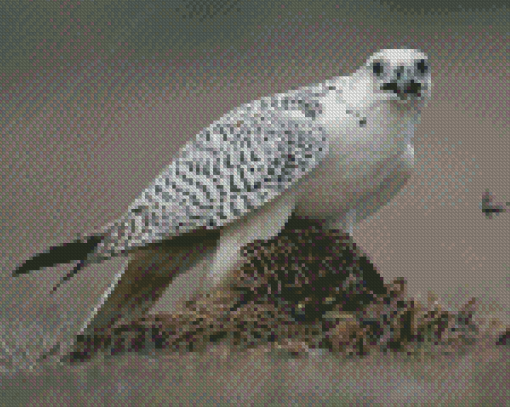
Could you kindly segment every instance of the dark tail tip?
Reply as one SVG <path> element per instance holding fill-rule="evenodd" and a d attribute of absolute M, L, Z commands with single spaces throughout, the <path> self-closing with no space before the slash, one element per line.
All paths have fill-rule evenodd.
<path fill-rule="evenodd" d="M 60 282 L 55 285 L 52 290 L 50 294 L 51 294 L 55 293 L 60 286 L 65 282 L 69 280 L 75 275 L 79 272 L 84 265 L 85 264 L 83 260 L 80 260 L 78 264 L 73 268 L 73 270 L 60 280 Z"/>
<path fill-rule="evenodd" d="M 37 254 L 13 271 L 13 276 L 17 276 L 21 274 L 26 274 L 32 271 L 47 267 L 51 267 L 63 263 L 69 263 L 76 260 L 84 260 L 95 248 L 101 241 L 103 237 L 94 235 L 95 236 L 89 236 L 86 241 L 78 240 L 57 246 L 50 247 L 47 251 Z"/>

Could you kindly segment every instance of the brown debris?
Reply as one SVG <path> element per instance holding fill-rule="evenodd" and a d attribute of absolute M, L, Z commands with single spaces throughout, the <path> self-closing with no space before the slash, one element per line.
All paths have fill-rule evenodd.
<path fill-rule="evenodd" d="M 234 273 L 231 288 L 219 288 L 185 303 L 179 312 L 172 314 L 147 315 L 139 320 L 115 327 L 106 333 L 92 338 L 78 337 L 74 351 L 69 356 L 70 361 L 87 359 L 101 351 L 111 355 L 123 352 L 151 352 L 201 351 L 226 345 L 230 350 L 286 352 L 291 355 L 304 355 L 315 349 L 348 355 L 365 355 L 373 351 L 388 352 L 402 352 L 413 355 L 455 353 L 474 343 L 479 336 L 479 330 L 473 319 L 475 304 L 474 298 L 457 312 L 443 310 L 432 295 L 426 306 L 406 297 L 406 282 L 401 277 L 390 284 L 385 284 L 372 263 L 356 246 L 350 237 L 337 231 L 324 231 L 317 222 L 294 218 L 279 236 L 268 241 L 259 241 L 245 247 L 246 263 Z"/>

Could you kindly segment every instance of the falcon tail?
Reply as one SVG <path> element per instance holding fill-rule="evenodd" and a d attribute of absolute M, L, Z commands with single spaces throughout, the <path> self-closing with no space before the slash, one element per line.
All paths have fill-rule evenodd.
<path fill-rule="evenodd" d="M 21 274 L 26 274 L 42 268 L 55 266 L 56 264 L 69 263 L 76 260 L 83 262 L 87 257 L 97 246 L 102 240 L 102 236 L 93 235 L 95 236 L 89 236 L 85 241 L 81 240 L 76 240 L 69 243 L 64 243 L 58 246 L 51 247 L 46 251 L 37 254 L 25 262 L 13 272 L 13 276 L 17 276 Z"/>

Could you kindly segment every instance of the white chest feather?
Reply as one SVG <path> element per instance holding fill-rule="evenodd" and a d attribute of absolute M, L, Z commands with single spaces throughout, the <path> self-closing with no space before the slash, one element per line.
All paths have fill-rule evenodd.
<path fill-rule="evenodd" d="M 333 94 L 324 101 L 323 114 L 320 119 L 330 137 L 329 142 L 329 154 L 319 166 L 296 186 L 298 196 L 297 215 L 313 217 L 335 217 L 351 208 L 356 200 L 376 189 L 402 157 L 413 134 L 414 128 L 413 116 L 405 113 L 388 103 L 380 103 L 376 101 L 370 106 L 364 106 L 360 109 L 350 108 L 344 103 L 339 103 L 338 94 Z"/>

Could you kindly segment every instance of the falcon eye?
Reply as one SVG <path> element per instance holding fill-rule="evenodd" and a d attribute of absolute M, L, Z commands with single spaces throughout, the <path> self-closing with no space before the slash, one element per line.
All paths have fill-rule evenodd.
<path fill-rule="evenodd" d="M 423 74 L 427 72 L 428 68 L 427 63 L 426 65 L 425 60 L 421 59 L 417 64 L 417 68 L 419 71 L 419 72 Z"/>
<path fill-rule="evenodd" d="M 381 63 L 379 62 L 374 62 L 372 66 L 373 70 L 373 73 L 378 76 L 382 75 L 383 73 L 383 67 Z"/>

